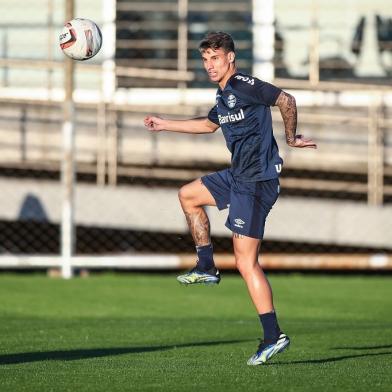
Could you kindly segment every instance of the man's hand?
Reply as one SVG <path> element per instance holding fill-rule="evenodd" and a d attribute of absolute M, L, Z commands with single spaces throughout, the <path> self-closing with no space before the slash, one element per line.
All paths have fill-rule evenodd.
<path fill-rule="evenodd" d="M 305 138 L 303 135 L 296 135 L 294 139 L 293 140 L 289 140 L 287 143 L 290 147 L 305 148 L 317 148 L 317 146 L 315 142 L 314 142 L 310 139 Z"/>
<path fill-rule="evenodd" d="M 147 128 L 148 130 L 152 131 L 156 131 L 156 132 L 164 130 L 164 120 L 159 117 L 153 116 L 146 116 L 144 120 L 144 124 Z"/>
<path fill-rule="evenodd" d="M 203 117 L 192 119 L 179 120 L 165 119 L 155 116 L 147 116 L 144 120 L 144 124 L 148 130 L 155 132 L 164 131 L 185 133 L 196 134 L 203 134 L 215 132 L 220 126 L 210 121 L 207 117 Z"/>

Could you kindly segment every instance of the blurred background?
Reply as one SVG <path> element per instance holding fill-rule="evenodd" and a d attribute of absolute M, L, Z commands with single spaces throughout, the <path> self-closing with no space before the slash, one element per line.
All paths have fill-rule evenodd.
<path fill-rule="evenodd" d="M 291 149 L 286 146 L 279 110 L 273 108 L 274 131 L 285 163 L 281 178 L 281 196 L 268 218 L 261 259 L 266 269 L 391 270 L 392 264 L 392 9 L 386 1 L 344 0 L 297 0 L 294 8 L 290 0 L 227 0 L 223 1 L 181 0 L 74 0 L 27 0 L 22 3 L 9 0 L 1 0 L 0 10 L 0 268 L 53 268 L 65 262 L 76 268 L 185 268 L 194 263 L 194 248 L 177 197 L 177 188 L 201 175 L 227 167 L 231 160 L 220 131 L 212 135 L 152 134 L 143 129 L 143 117 L 149 113 L 176 118 L 205 116 L 215 101 L 215 86 L 209 84 L 200 60 L 197 44 L 208 31 L 227 31 L 236 41 L 238 68 L 275 84 L 296 96 L 299 112 L 298 130 L 318 143 L 316 151 Z M 59 49 L 58 36 L 73 9 L 74 16 L 92 19 L 102 28 L 103 48 L 91 61 L 70 63 Z M 224 226 L 227 213 L 209 208 L 217 264 L 221 267 L 233 268 L 231 234 Z M 65 101 L 70 105 L 73 125 L 71 134 L 66 135 Z M 73 79 L 73 100 L 67 99 L 66 88 Z"/>

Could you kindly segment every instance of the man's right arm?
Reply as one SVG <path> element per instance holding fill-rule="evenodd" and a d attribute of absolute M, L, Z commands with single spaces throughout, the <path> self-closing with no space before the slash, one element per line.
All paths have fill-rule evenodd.
<path fill-rule="evenodd" d="M 144 125 L 151 131 L 165 131 L 185 133 L 198 134 L 212 133 L 216 131 L 220 126 L 210 121 L 207 117 L 184 120 L 177 120 L 163 119 L 159 117 L 153 116 L 147 116 L 144 120 Z"/>

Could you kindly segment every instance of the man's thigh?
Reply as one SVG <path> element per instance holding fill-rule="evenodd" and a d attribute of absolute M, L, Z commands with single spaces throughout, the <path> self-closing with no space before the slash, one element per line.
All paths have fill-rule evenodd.
<path fill-rule="evenodd" d="M 257 238 L 254 238 L 235 233 L 233 233 L 233 246 L 235 257 L 237 262 L 240 261 L 257 261 L 261 242 L 261 240 Z"/>
<path fill-rule="evenodd" d="M 203 183 L 201 179 L 199 178 L 185 185 L 180 189 L 179 196 L 181 201 L 186 203 L 187 202 L 191 203 L 194 206 L 215 206 L 216 204 L 214 199 L 212 195 L 208 189 Z"/>
<path fill-rule="evenodd" d="M 228 208 L 230 204 L 231 182 L 232 181 L 231 176 L 229 169 L 225 169 L 202 177 L 201 180 L 212 196 L 218 209 L 221 210 Z"/>
<path fill-rule="evenodd" d="M 277 179 L 263 182 L 238 185 L 232 187 L 229 215 L 225 225 L 233 232 L 241 235 L 258 239 L 262 239 L 264 234 L 265 223 L 268 215 L 278 196 L 278 190 L 279 182 Z"/>

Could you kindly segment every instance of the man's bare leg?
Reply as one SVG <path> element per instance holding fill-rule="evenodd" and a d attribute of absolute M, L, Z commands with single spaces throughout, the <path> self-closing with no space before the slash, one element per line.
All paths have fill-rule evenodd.
<path fill-rule="evenodd" d="M 233 233 L 233 241 L 235 257 L 237 267 L 245 281 L 251 298 L 257 310 L 264 332 L 264 340 L 259 346 L 256 352 L 248 361 L 248 365 L 259 365 L 264 363 L 273 356 L 285 350 L 290 344 L 290 340 L 285 334 L 281 333 L 277 320 L 274 308 L 272 292 L 270 285 L 263 271 L 258 262 L 258 257 L 260 244 L 260 240 Z"/>
<path fill-rule="evenodd" d="M 195 269 L 183 275 L 178 276 L 177 280 L 184 284 L 207 283 L 219 284 L 220 278 L 219 271 L 216 270 L 213 258 L 213 249 L 210 237 L 210 225 L 208 217 L 203 207 L 207 205 L 215 206 L 215 201 L 211 194 L 199 178 L 198 179 L 182 187 L 179 192 L 179 198 L 191 233 L 195 244 L 198 257 L 197 265 Z"/>
<path fill-rule="evenodd" d="M 204 246 L 211 243 L 210 234 L 210 223 L 207 215 L 203 207 L 207 205 L 212 206 L 216 206 L 215 201 L 211 194 L 202 182 L 200 178 L 183 186 L 179 191 L 178 196 L 188 224 L 188 226 L 196 246 Z"/>
<path fill-rule="evenodd" d="M 258 257 L 261 240 L 249 237 L 248 237 L 233 233 L 233 243 L 236 265 L 246 283 L 250 296 L 258 314 L 268 313 L 274 311 L 272 291 L 269 283 L 261 267 L 258 262 Z"/>

